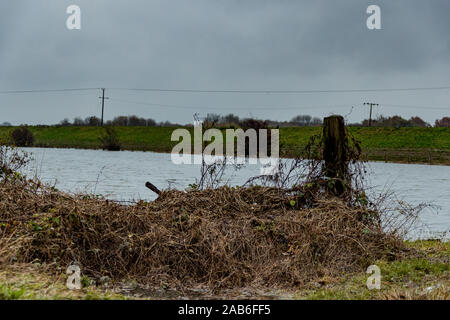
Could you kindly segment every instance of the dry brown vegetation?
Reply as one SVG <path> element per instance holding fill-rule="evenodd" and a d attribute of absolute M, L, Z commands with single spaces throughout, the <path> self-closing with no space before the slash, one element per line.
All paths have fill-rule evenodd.
<path fill-rule="evenodd" d="M 351 206 L 340 199 L 324 195 L 319 200 L 308 194 L 307 186 L 289 190 L 265 187 L 234 188 L 224 187 L 199 191 L 166 191 L 154 202 L 143 202 L 130 206 L 121 205 L 107 200 L 65 194 L 36 182 L 14 177 L 0 183 L 0 263 L 7 264 L 15 262 L 26 263 L 39 261 L 63 269 L 75 262 L 81 266 L 83 273 L 95 278 L 108 276 L 114 279 L 132 278 L 146 284 L 180 287 L 202 285 L 214 288 L 254 286 L 291 287 L 307 284 L 319 278 L 360 271 L 378 259 L 392 259 L 399 256 L 404 250 L 403 242 L 396 236 L 382 231 L 379 214 L 362 206 Z"/>

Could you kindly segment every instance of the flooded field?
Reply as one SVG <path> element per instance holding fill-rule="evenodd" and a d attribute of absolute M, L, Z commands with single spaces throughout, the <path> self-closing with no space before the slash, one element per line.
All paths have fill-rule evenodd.
<path fill-rule="evenodd" d="M 77 192 L 101 194 L 110 199 L 121 201 L 146 200 L 155 200 L 155 195 L 145 187 L 145 182 L 150 181 L 161 189 L 168 188 L 184 189 L 197 180 L 200 174 L 200 165 L 176 165 L 172 163 L 170 155 L 166 154 L 149 152 L 111 152 L 96 150 L 58 149 L 48 149 L 33 148 L 25 150 L 32 154 L 33 160 L 28 167 L 26 173 L 31 176 L 36 175 L 44 181 L 53 185 L 58 189 L 70 192 Z M 370 192 L 374 197 L 381 193 L 388 191 L 394 192 L 397 197 L 413 205 L 424 203 L 430 204 L 434 207 L 425 209 L 421 216 L 421 220 L 424 224 L 420 230 L 416 230 L 414 237 L 423 237 L 438 236 L 444 233 L 449 238 L 450 222 L 450 166 L 439 166 L 370 162 L 368 166 L 368 175 L 367 179 Z M 260 165 L 248 165 L 236 172 L 231 167 L 225 177 L 229 185 L 241 185 L 250 178 L 259 174 Z"/>

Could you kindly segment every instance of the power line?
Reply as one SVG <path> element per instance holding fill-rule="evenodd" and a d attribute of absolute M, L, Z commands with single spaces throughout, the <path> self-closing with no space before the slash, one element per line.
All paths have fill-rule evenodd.
<path fill-rule="evenodd" d="M 222 93 L 245 94 L 303 94 L 326 93 L 347 93 L 380 92 L 390 92 L 413 91 L 420 91 L 443 90 L 450 90 L 450 86 L 442 86 L 438 87 L 424 87 L 402 88 L 386 88 L 364 89 L 351 89 L 311 90 L 208 90 L 186 89 L 172 89 L 150 88 L 109 88 L 110 90 L 131 91 L 156 92 L 188 93 Z"/>
<path fill-rule="evenodd" d="M 248 109 L 259 110 L 287 110 L 310 109 L 322 108 L 341 107 L 348 107 L 348 104 L 342 105 L 313 106 L 304 107 L 296 106 L 281 106 L 263 107 L 253 106 L 229 107 L 225 106 L 221 107 L 199 106 L 179 105 L 163 104 L 158 103 L 142 102 L 111 98 L 109 98 L 110 101 L 114 101 L 139 105 L 156 106 L 168 108 L 189 109 L 199 109 L 222 110 L 224 109 L 229 110 L 244 110 Z"/>
<path fill-rule="evenodd" d="M 108 88 L 108 90 L 143 92 L 161 92 L 184 93 L 208 93 L 255 94 L 310 94 L 321 93 L 325 94 L 332 93 L 352 93 L 375 92 L 390 92 L 413 91 L 450 90 L 450 86 L 440 86 L 437 87 L 392 88 L 358 89 L 311 90 L 208 90 L 186 89 L 172 89 L 150 88 Z M 183 109 L 236 110 L 244 110 L 248 109 L 259 110 L 289 110 L 312 109 L 325 108 L 348 107 L 350 104 L 340 105 L 316 106 L 309 106 L 305 107 L 297 106 L 282 106 L 260 107 L 256 106 L 236 107 L 237 106 L 229 107 L 225 106 L 221 107 L 198 106 L 178 105 L 132 101 L 119 99 L 110 99 L 111 100 L 125 103 L 161 107 Z M 102 92 L 102 124 L 105 104 L 105 99 L 109 99 L 105 94 L 106 88 L 101 88 L 91 87 L 89 88 L 72 88 L 50 89 L 16 90 L 10 90 L 0 91 L 1 95 L 12 94 L 49 93 L 75 92 L 101 90 Z M 384 106 L 398 108 L 434 109 L 439 110 L 449 110 L 450 107 L 416 106 L 407 105 L 385 104 L 381 104 Z M 371 123 L 373 105 L 377 106 L 380 104 L 368 103 L 364 103 L 364 105 L 370 105 L 370 112 L 369 127 Z"/>
<path fill-rule="evenodd" d="M 102 88 L 69 88 L 65 89 L 50 89 L 22 90 L 18 90 L 0 91 L 0 94 L 17 94 L 36 93 L 48 93 L 67 92 L 71 92 L 88 91 L 99 90 Z"/>
<path fill-rule="evenodd" d="M 450 86 L 438 86 L 434 87 L 421 87 L 399 88 L 381 88 L 349 89 L 330 89 L 324 90 L 320 89 L 304 90 L 226 90 L 222 89 L 216 90 L 194 89 L 178 89 L 156 88 L 104 88 L 109 90 L 126 91 L 157 92 L 188 93 L 221 93 L 228 94 L 226 93 L 235 94 L 304 94 L 327 93 L 356 93 L 379 92 L 390 92 L 413 91 L 425 91 L 446 90 L 450 90 Z M 37 93 L 55 93 L 60 92 L 83 91 L 101 90 L 103 88 L 97 87 L 93 87 L 89 88 L 75 88 L 53 89 L 8 90 L 0 91 L 0 94 L 14 94 Z"/>
<path fill-rule="evenodd" d="M 219 89 L 215 90 L 197 89 L 178 89 L 156 88 L 105 88 L 109 90 L 130 91 L 167 92 L 186 93 L 225 93 L 248 94 L 302 94 L 325 93 L 348 93 L 371 92 L 423 91 L 450 90 L 450 86 L 438 86 L 434 87 L 420 87 L 398 88 L 376 88 L 354 89 L 322 89 L 300 90 L 271 90 L 273 89 L 265 90 L 231 90 Z M 92 87 L 88 88 L 75 88 L 53 89 L 8 90 L 0 91 L 0 94 L 10 94 L 33 93 L 45 93 L 60 92 L 81 91 L 100 90 L 103 88 L 97 87 Z"/>
<path fill-rule="evenodd" d="M 421 109 L 425 109 L 444 110 L 450 110 L 450 106 L 445 107 L 445 106 L 438 107 L 428 106 L 419 106 L 403 105 L 389 104 L 379 103 L 383 106 L 385 106 L 397 108 L 410 108 Z"/>

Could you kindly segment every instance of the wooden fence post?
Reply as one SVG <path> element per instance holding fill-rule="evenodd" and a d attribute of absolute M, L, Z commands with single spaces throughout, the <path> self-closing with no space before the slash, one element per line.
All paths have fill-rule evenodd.
<path fill-rule="evenodd" d="M 335 180 L 335 192 L 339 195 L 343 193 L 345 188 L 345 179 L 348 172 L 347 161 L 347 152 L 348 138 L 346 134 L 344 119 L 342 116 L 332 116 L 324 119 L 323 134 L 323 142 L 324 144 L 323 157 L 325 164 L 325 176 L 331 179 Z"/>
<path fill-rule="evenodd" d="M 154 192 L 159 195 L 161 194 L 161 191 L 155 186 L 151 183 L 150 182 L 146 182 L 145 186 Z"/>

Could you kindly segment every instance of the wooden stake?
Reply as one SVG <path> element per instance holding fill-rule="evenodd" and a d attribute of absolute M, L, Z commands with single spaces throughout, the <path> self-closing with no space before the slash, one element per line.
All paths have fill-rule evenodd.
<path fill-rule="evenodd" d="M 336 180 L 335 187 L 336 185 L 335 191 L 339 194 L 343 194 L 345 181 L 348 171 L 346 160 L 347 158 L 347 151 L 348 139 L 346 133 L 344 119 L 342 116 L 332 116 L 324 119 L 323 135 L 324 143 L 323 158 L 325 162 L 325 177 Z"/>
<path fill-rule="evenodd" d="M 161 191 L 155 186 L 151 183 L 150 182 L 146 182 L 145 186 L 151 190 L 152 191 L 159 195 L 161 194 Z"/>

